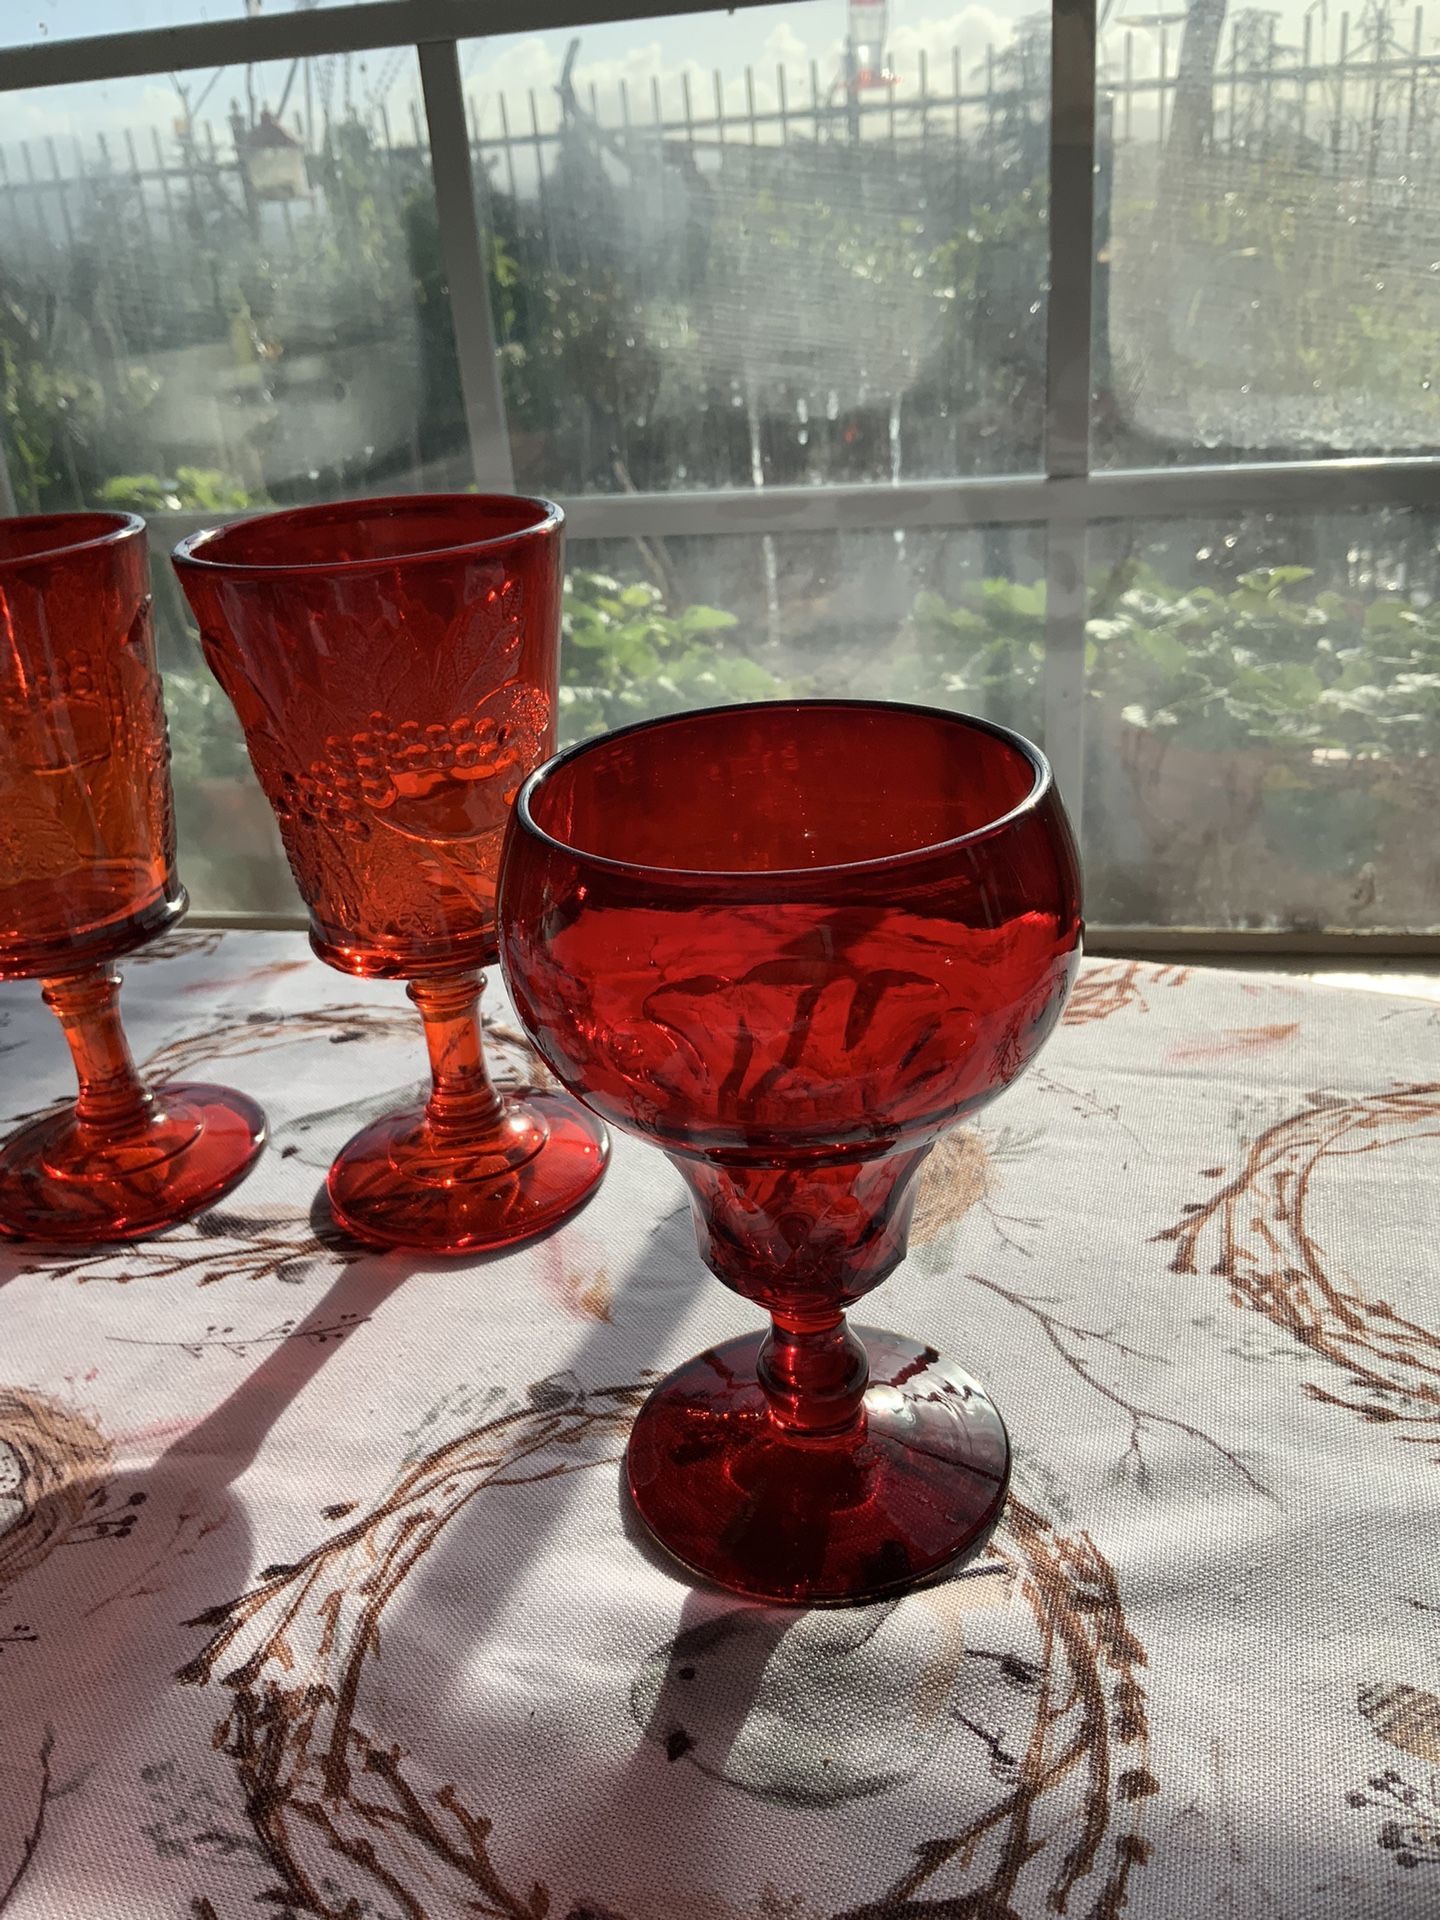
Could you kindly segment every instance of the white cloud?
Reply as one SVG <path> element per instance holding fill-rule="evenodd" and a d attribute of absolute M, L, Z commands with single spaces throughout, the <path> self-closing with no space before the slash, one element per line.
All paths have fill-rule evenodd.
<path fill-rule="evenodd" d="M 762 46 L 763 62 L 773 68 L 778 66 L 806 68 L 811 56 L 810 46 L 794 29 L 790 23 L 782 21 L 774 26 L 767 35 Z"/>
<path fill-rule="evenodd" d="M 62 144 L 62 163 L 66 162 L 65 147 L 79 137 L 88 152 L 93 152 L 96 133 L 123 135 L 126 130 L 149 139 L 152 127 L 168 138 L 181 109 L 178 95 L 169 84 L 150 82 L 140 85 L 127 83 L 101 88 L 90 86 L 61 87 L 5 96 L 7 108 L 3 120 L 4 143 L 53 139 Z"/>
<path fill-rule="evenodd" d="M 924 52 L 932 85 L 940 85 L 952 69 L 955 51 L 959 51 L 963 76 L 969 81 L 972 64 L 983 60 L 988 48 L 1000 49 L 1012 36 L 1012 22 L 986 5 L 970 4 L 953 14 L 894 27 L 888 37 L 892 68 L 913 85 Z"/>

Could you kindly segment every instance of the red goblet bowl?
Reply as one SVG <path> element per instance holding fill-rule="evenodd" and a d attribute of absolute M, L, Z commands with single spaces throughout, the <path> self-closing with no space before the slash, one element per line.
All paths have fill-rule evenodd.
<path fill-rule="evenodd" d="M 496 1248 L 547 1230 L 579 1205 L 600 1178 L 608 1149 L 603 1129 L 568 1097 L 541 1090 L 501 1099 L 486 1074 L 477 1014 L 483 967 L 496 959 L 496 877 L 506 821 L 519 783 L 553 750 L 562 580 L 562 514 L 547 502 L 506 496 L 438 495 L 341 502 L 259 516 L 185 539 L 173 556 L 211 667 L 238 714 L 256 774 L 275 812 L 292 870 L 310 912 L 312 947 L 325 962 L 349 974 L 405 979 L 424 1022 L 434 1084 L 428 1101 L 376 1120 L 340 1151 L 326 1183 L 337 1221 L 366 1243 L 454 1254 Z"/>
<path fill-rule="evenodd" d="M 190 1084 L 147 1090 L 139 1080 L 121 1029 L 115 961 L 178 921 L 188 903 L 177 876 L 165 715 L 152 638 L 147 547 L 143 522 L 133 515 L 93 512 L 0 520 L 0 979 L 37 977 L 70 1045 L 80 1084 L 75 1105 L 18 1131 L 0 1153 L 0 1232 L 64 1244 L 134 1239 L 178 1222 L 218 1198 L 243 1176 L 262 1149 L 266 1122 L 254 1103 L 227 1088 Z"/>
<path fill-rule="evenodd" d="M 981 1385 L 922 1341 L 847 1326 L 844 1314 L 903 1260 L 917 1172 L 941 1131 L 997 1094 L 1026 1067 L 1058 1021 L 1081 952 L 1080 884 L 1075 844 L 1044 758 L 1017 734 L 953 713 L 880 702 L 814 701 L 716 709 L 640 725 L 569 750 L 528 780 L 518 796 L 501 875 L 502 962 L 521 1019 L 553 1073 L 606 1119 L 661 1146 L 687 1180 L 703 1260 L 723 1283 L 770 1313 L 769 1331 L 729 1342 L 685 1364 L 654 1390 L 636 1422 L 628 1452 L 629 1490 L 650 1531 L 685 1565 L 738 1592 L 782 1604 L 855 1602 L 909 1587 L 987 1540 L 1003 1507 L 1010 1465 L 1006 1429 Z"/>

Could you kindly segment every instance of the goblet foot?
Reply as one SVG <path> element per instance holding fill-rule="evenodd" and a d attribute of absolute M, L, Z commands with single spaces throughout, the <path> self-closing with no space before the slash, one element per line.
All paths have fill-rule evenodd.
<path fill-rule="evenodd" d="M 602 1124 L 567 1096 L 536 1092 L 504 1100 L 501 1124 L 479 1144 L 447 1137 L 433 1127 L 423 1107 L 402 1110 L 373 1122 L 346 1144 L 330 1169 L 326 1185 L 336 1222 L 366 1245 L 456 1255 L 496 1249 L 543 1234 L 580 1207 L 600 1180 L 609 1155 L 609 1138 Z"/>
<path fill-rule="evenodd" d="M 778 1425 L 755 1373 L 763 1334 L 734 1340 L 694 1358 L 666 1378 L 651 1394 L 636 1420 L 627 1452 L 628 1483 L 636 1508 L 659 1543 L 690 1570 L 747 1597 L 785 1605 L 834 1605 L 866 1601 L 903 1591 L 986 1543 L 1001 1515 L 1010 1474 L 1010 1449 L 1004 1423 L 981 1385 L 929 1348 L 891 1333 L 855 1327 L 869 1355 L 871 1373 L 861 1422 L 837 1433 L 809 1436 Z"/>
<path fill-rule="evenodd" d="M 206 1208 L 236 1185 L 259 1158 L 266 1138 L 266 1117 L 254 1102 L 232 1089 L 206 1084 L 174 1083 L 156 1089 L 147 1119 L 108 1138 L 93 1124 L 79 1123 L 73 1110 L 33 1122 L 12 1137 L 0 1151 L 0 1234 L 64 1245 L 131 1241 L 159 1232 Z"/>

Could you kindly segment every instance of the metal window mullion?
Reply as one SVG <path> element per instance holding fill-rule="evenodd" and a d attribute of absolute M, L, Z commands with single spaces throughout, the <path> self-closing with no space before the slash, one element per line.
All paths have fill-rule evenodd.
<path fill-rule="evenodd" d="M 453 41 L 431 41 L 417 46 L 429 142 L 441 257 L 444 268 L 474 479 L 482 491 L 513 491 L 513 470 L 482 238 L 479 224 L 457 44 Z"/>
<path fill-rule="evenodd" d="M 912 531 L 1044 523 L 1062 543 L 1071 527 L 1095 521 L 1237 515 L 1249 511 L 1331 514 L 1393 506 L 1440 513 L 1440 457 L 1401 457 L 1185 468 L 1121 469 L 1051 480 L 1041 475 L 888 483 L 581 495 L 563 499 L 573 538 L 604 538 L 784 534 L 879 529 Z"/>
<path fill-rule="evenodd" d="M 1049 482 L 1086 481 L 1089 475 L 1093 289 L 1096 45 L 1095 0 L 1053 0 L 1050 103 L 1049 258 L 1046 381 L 1046 474 Z M 1046 640 L 1043 687 L 1046 750 L 1079 839 L 1082 834 L 1084 750 L 1084 678 L 1087 532 L 1084 518 L 1055 517 L 1049 520 L 1046 550 Z"/>

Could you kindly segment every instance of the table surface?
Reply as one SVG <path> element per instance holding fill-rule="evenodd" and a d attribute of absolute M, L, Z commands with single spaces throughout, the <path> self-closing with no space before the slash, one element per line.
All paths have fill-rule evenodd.
<path fill-rule="evenodd" d="M 1440 1007 L 1272 977 L 1094 961 L 1037 1068 L 931 1156 L 908 1261 L 859 1316 L 928 1339 L 988 1381 L 1015 1438 L 1016 1488 L 993 1548 L 958 1575 L 900 1601 L 852 1611 L 767 1611 L 697 1585 L 638 1539 L 621 1500 L 618 1457 L 647 1381 L 755 1316 L 700 1268 L 679 1177 L 659 1153 L 624 1139 L 592 1205 L 547 1241 L 488 1261 L 430 1263 L 361 1253 L 311 1225 L 321 1173 L 346 1135 L 421 1078 L 419 1027 L 399 987 L 345 980 L 313 961 L 299 936 L 186 932 L 128 963 L 124 1006 L 136 1054 L 156 1071 L 229 1080 L 266 1104 L 272 1142 L 257 1172 L 212 1214 L 136 1249 L 65 1255 L 12 1243 L 0 1250 L 0 1909 L 8 1920 L 205 1920 L 311 1914 L 363 1920 L 1011 1920 L 1011 1916 L 1430 1916 L 1440 1910 L 1440 1183 Z M 31 982 L 0 989 L 0 1123 L 61 1097 L 69 1063 Z M 528 1060 L 493 986 L 496 1055 L 513 1076 Z"/>

